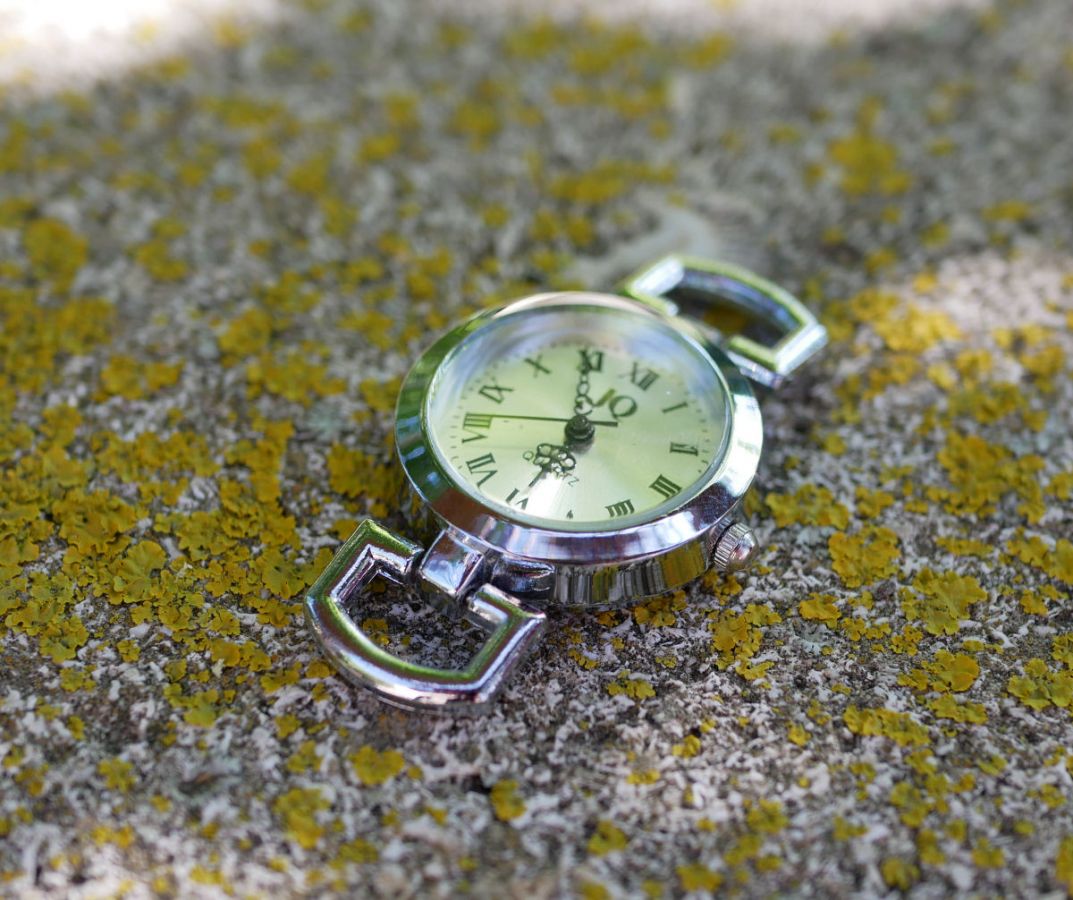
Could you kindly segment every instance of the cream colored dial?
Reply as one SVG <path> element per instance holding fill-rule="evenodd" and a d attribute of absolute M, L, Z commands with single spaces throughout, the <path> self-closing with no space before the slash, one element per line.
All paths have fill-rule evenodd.
<path fill-rule="evenodd" d="M 702 349 L 653 316 L 591 306 L 574 306 L 521 312 L 491 323 L 468 337 L 442 364 L 429 395 L 425 416 L 435 452 L 467 492 L 520 522 L 568 530 L 609 530 L 649 521 L 678 508 L 695 494 L 724 450 L 727 427 L 727 390 L 717 369 Z"/>

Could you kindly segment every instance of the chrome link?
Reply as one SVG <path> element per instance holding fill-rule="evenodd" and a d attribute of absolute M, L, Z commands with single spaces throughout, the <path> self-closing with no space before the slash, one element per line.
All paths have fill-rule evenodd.
<path fill-rule="evenodd" d="M 545 615 L 490 584 L 479 586 L 465 598 L 463 614 L 468 621 L 488 632 L 489 637 L 465 669 L 455 671 L 424 666 L 399 658 L 380 647 L 362 631 L 345 608 L 359 598 L 362 591 L 377 574 L 401 584 L 412 580 L 423 548 L 371 520 L 364 520 L 345 543 L 310 590 L 306 599 L 306 618 L 329 659 L 345 677 L 377 694 L 382 700 L 400 707 L 458 712 L 477 712 L 485 710 L 514 668 L 537 643 L 545 628 Z M 454 582 L 462 590 L 478 571 L 469 548 L 447 541 L 447 552 L 438 539 L 434 546 L 441 549 L 440 559 L 461 558 L 462 565 L 454 569 Z M 434 565 L 426 573 L 426 585 L 452 570 Z"/>
<path fill-rule="evenodd" d="M 484 577 L 485 563 L 485 554 L 461 533 L 451 529 L 444 529 L 439 534 L 415 571 L 414 579 L 428 598 L 430 603 L 450 617 L 457 618 L 464 614 L 465 607 L 464 597 L 480 582 L 488 579 Z"/>
<path fill-rule="evenodd" d="M 776 389 L 827 344 L 827 333 L 809 309 L 784 289 L 748 270 L 731 264 L 671 254 L 632 276 L 622 286 L 623 293 L 668 316 L 679 314 L 679 305 L 671 298 L 676 291 L 689 291 L 704 295 L 709 302 L 734 307 L 759 317 L 780 330 L 781 338 L 769 346 L 740 334 L 722 335 L 721 347 L 744 374 L 754 382 L 771 389 Z"/>

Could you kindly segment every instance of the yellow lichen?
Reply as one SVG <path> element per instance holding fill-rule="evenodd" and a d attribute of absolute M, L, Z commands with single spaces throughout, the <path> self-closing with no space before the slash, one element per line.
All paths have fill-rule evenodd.
<path fill-rule="evenodd" d="M 829 538 L 828 546 L 832 559 L 832 567 L 848 587 L 859 587 L 893 575 L 897 572 L 896 562 L 900 557 L 897 535 L 890 528 L 868 525 L 852 536 L 838 531 Z"/>
<path fill-rule="evenodd" d="M 989 444 L 977 435 L 963 435 L 955 431 L 950 431 L 946 445 L 938 454 L 938 459 L 947 472 L 952 488 L 930 487 L 927 492 L 930 499 L 942 501 L 949 511 L 956 514 L 989 515 L 994 512 L 996 504 L 1008 493 L 1015 493 L 1024 500 L 1019 510 L 1031 521 L 1037 521 L 1042 514 L 1043 494 L 1038 475 L 1044 464 L 1042 458 L 1031 454 L 1016 460 L 1008 449 L 999 445 Z"/>
<path fill-rule="evenodd" d="M 52 283 L 57 291 L 64 292 L 68 290 L 75 277 L 86 261 L 88 244 L 85 238 L 75 232 L 64 223 L 54 219 L 35 219 L 26 226 L 23 237 L 24 244 L 35 278 Z"/>
<path fill-rule="evenodd" d="M 792 495 L 772 493 L 766 495 L 765 500 L 778 527 L 785 527 L 792 524 L 831 526 L 844 529 L 849 523 L 849 511 L 845 506 L 835 500 L 831 491 L 826 487 L 804 484 Z"/>
<path fill-rule="evenodd" d="M 1007 542 L 1007 550 L 1016 558 L 1043 571 L 1049 576 L 1065 583 L 1073 585 L 1073 542 L 1063 538 L 1058 538 L 1052 551 L 1043 539 L 1036 536 L 1026 538 L 1019 536 Z"/>
<path fill-rule="evenodd" d="M 702 745 L 700 738 L 694 734 L 690 734 L 685 736 L 682 742 L 673 745 L 671 749 L 671 755 L 682 758 L 691 758 L 695 756 L 700 752 Z"/>
<path fill-rule="evenodd" d="M 968 617 L 970 606 L 985 599 L 986 594 L 975 577 L 968 575 L 959 575 L 953 572 L 936 572 L 926 567 L 914 579 L 913 586 L 920 593 L 916 594 L 905 593 L 902 602 L 903 612 L 910 621 L 921 621 L 925 630 L 932 635 L 953 635 L 959 630 L 961 620 Z"/>
<path fill-rule="evenodd" d="M 714 871 L 699 863 L 678 866 L 676 870 L 682 890 L 688 892 L 692 891 L 713 892 L 721 887 L 724 879 L 721 873 Z"/>
<path fill-rule="evenodd" d="M 268 312 L 258 307 L 254 307 L 230 321 L 218 338 L 218 343 L 223 356 L 223 365 L 231 365 L 241 358 L 261 352 L 268 343 L 273 331 L 274 323 Z"/>
<path fill-rule="evenodd" d="M 108 788 L 125 793 L 132 788 L 136 780 L 133 765 L 128 761 L 118 758 L 102 759 L 98 764 L 97 771 L 105 778 L 105 782 Z"/>
<path fill-rule="evenodd" d="M 980 868 L 1000 868 L 1004 865 L 1005 859 L 1002 848 L 993 846 L 986 837 L 981 837 L 973 848 L 972 855 L 973 862 Z"/>
<path fill-rule="evenodd" d="M 1008 678 L 1007 691 L 1025 705 L 1035 709 L 1043 709 L 1051 705 L 1067 709 L 1073 707 L 1073 671 L 1067 670 L 1052 671 L 1043 659 L 1031 658 L 1024 665 L 1024 675 L 1015 675 Z"/>
<path fill-rule="evenodd" d="M 312 787 L 308 788 L 295 787 L 278 797 L 273 804 L 273 811 L 282 824 L 286 834 L 305 849 L 314 849 L 327 829 L 318 822 L 318 813 L 329 808 L 331 804 L 322 794 L 319 788 Z"/>
<path fill-rule="evenodd" d="M 1055 860 L 1055 877 L 1058 882 L 1063 885 L 1069 893 L 1073 896 L 1073 834 L 1061 839 Z"/>
<path fill-rule="evenodd" d="M 962 334 L 947 314 L 937 310 L 925 310 L 915 305 L 910 305 L 903 315 L 883 319 L 875 324 L 875 328 L 890 350 L 901 352 L 920 353 L 940 342 L 958 339 Z"/>
<path fill-rule="evenodd" d="M 624 832 L 611 822 L 607 820 L 601 820 L 597 822 L 596 828 L 588 843 L 588 849 L 591 854 L 597 856 L 602 856 L 612 852 L 625 849 L 628 844 L 628 840 Z"/>
<path fill-rule="evenodd" d="M 912 180 L 910 174 L 898 165 L 899 152 L 893 144 L 875 134 L 873 126 L 877 110 L 873 104 L 864 104 L 859 114 L 857 129 L 849 134 L 832 142 L 828 150 L 830 159 L 842 169 L 841 187 L 851 197 L 872 194 L 883 196 L 895 196 L 903 193 L 910 187 Z"/>
<path fill-rule="evenodd" d="M 878 517 L 885 509 L 894 504 L 895 500 L 894 496 L 887 492 L 879 490 L 872 490 L 859 485 L 855 489 L 856 509 L 857 513 L 865 518 L 870 519 Z"/>
<path fill-rule="evenodd" d="M 886 736 L 902 746 L 921 746 L 929 743 L 927 730 L 907 714 L 882 708 L 862 709 L 850 704 L 842 718 L 849 730 L 856 734 L 871 736 Z"/>
<path fill-rule="evenodd" d="M 632 608 L 631 612 L 637 624 L 655 628 L 668 626 L 672 626 L 677 622 L 675 613 L 685 608 L 687 604 L 685 593 L 681 591 L 677 591 L 672 594 L 657 597 L 641 605 Z"/>
<path fill-rule="evenodd" d="M 526 809 L 524 801 L 517 794 L 518 784 L 516 780 L 507 779 L 497 782 L 491 789 L 489 799 L 497 818 L 503 821 L 509 821 L 522 815 Z"/>
<path fill-rule="evenodd" d="M 761 799 L 749 808 L 746 814 L 746 822 L 753 831 L 762 834 L 775 834 L 785 828 L 789 821 L 780 802 L 776 800 Z"/>
<path fill-rule="evenodd" d="M 264 352 L 246 366 L 248 389 L 251 397 L 256 397 L 266 391 L 288 400 L 308 406 L 317 398 L 341 393 L 346 385 L 341 379 L 328 376 L 326 366 L 312 361 L 304 354 L 298 351 L 291 351 L 278 358 Z"/>
<path fill-rule="evenodd" d="M 375 846 L 360 836 L 340 845 L 337 855 L 332 865 L 337 866 L 349 863 L 364 864 L 375 862 L 379 859 L 379 853 Z"/>
<path fill-rule="evenodd" d="M 919 869 L 915 864 L 901 857 L 889 857 L 881 863 L 881 872 L 885 882 L 888 886 L 903 891 L 907 890 L 919 879 Z"/>
<path fill-rule="evenodd" d="M 842 613 L 835 605 L 835 597 L 831 595 L 812 594 L 808 599 L 799 603 L 799 611 L 803 618 L 820 621 L 830 626 L 841 617 Z"/>
<path fill-rule="evenodd" d="M 350 755 L 349 760 L 358 779 L 364 786 L 375 786 L 380 785 L 392 779 L 405 768 L 405 760 L 401 753 L 396 750 L 391 749 L 379 751 L 368 745 L 364 745 L 356 752 Z"/>
<path fill-rule="evenodd" d="M 655 691 L 651 683 L 644 679 L 632 677 L 625 673 L 620 673 L 619 679 L 607 685 L 607 693 L 611 696 L 625 696 L 638 701 L 655 696 Z"/>
<path fill-rule="evenodd" d="M 147 396 L 162 388 L 174 385 L 178 380 L 183 368 L 183 363 L 141 363 L 126 355 L 115 355 L 101 371 L 101 387 L 104 395 L 119 396 L 129 399 L 139 399 Z"/>

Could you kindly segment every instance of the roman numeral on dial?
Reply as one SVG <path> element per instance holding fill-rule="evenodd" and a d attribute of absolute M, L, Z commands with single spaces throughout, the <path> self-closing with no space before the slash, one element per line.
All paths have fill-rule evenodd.
<path fill-rule="evenodd" d="M 465 432 L 469 436 L 462 439 L 462 443 L 484 439 L 488 436 L 481 431 L 487 431 L 491 426 L 493 418 L 491 414 L 466 412 L 464 416 L 462 427 Z"/>
<path fill-rule="evenodd" d="M 533 358 L 525 358 L 524 362 L 531 366 L 533 370 L 534 378 L 541 374 L 551 374 L 551 370 L 546 367 L 542 362 L 542 356 L 539 355 Z"/>
<path fill-rule="evenodd" d="M 526 509 L 528 503 L 529 497 L 522 497 L 515 502 L 515 498 L 519 495 L 519 489 L 514 488 L 505 499 L 508 504 L 512 504 L 523 510 Z"/>
<path fill-rule="evenodd" d="M 579 352 L 581 356 L 580 366 L 589 372 L 598 372 L 602 371 L 604 355 L 603 351 L 588 349 L 581 349 Z"/>
<path fill-rule="evenodd" d="M 657 379 L 659 375 L 651 369 L 642 369 L 638 362 L 633 362 L 629 376 L 630 381 L 635 385 L 646 392 Z"/>
<path fill-rule="evenodd" d="M 694 444 L 688 444 L 671 441 L 670 444 L 670 452 L 698 456 L 698 447 Z"/>
<path fill-rule="evenodd" d="M 495 464 L 495 459 L 493 453 L 486 453 L 473 459 L 466 461 L 466 465 L 470 473 L 476 475 L 482 475 L 477 481 L 477 487 L 483 486 L 483 484 L 497 473 L 497 469 L 493 468 Z"/>
<path fill-rule="evenodd" d="M 627 499 L 608 505 L 604 508 L 607 510 L 609 517 L 614 518 L 628 515 L 634 512 L 634 508 L 631 500 Z"/>
<path fill-rule="evenodd" d="M 648 486 L 652 489 L 661 494 L 668 499 L 677 494 L 681 489 L 681 487 L 665 476 L 661 474 Z"/>
<path fill-rule="evenodd" d="M 480 388 L 479 394 L 489 400 L 497 404 L 501 404 L 506 393 L 513 392 L 514 388 L 504 387 L 493 380 Z"/>

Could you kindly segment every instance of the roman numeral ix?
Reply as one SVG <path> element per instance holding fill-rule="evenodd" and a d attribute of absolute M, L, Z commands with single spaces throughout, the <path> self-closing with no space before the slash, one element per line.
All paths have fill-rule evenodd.
<path fill-rule="evenodd" d="M 505 394 L 513 391 L 513 389 L 501 386 L 493 380 L 492 382 L 481 387 L 479 394 L 489 400 L 497 404 L 502 404 Z"/>
<path fill-rule="evenodd" d="M 693 444 L 688 444 L 671 441 L 670 444 L 670 452 L 698 456 L 698 446 Z"/>

